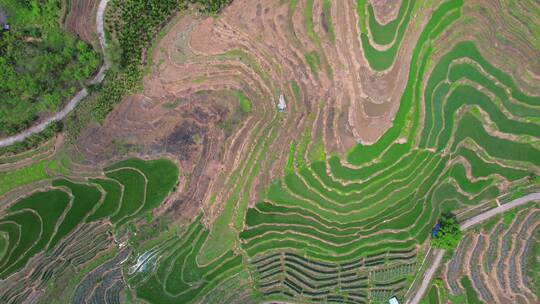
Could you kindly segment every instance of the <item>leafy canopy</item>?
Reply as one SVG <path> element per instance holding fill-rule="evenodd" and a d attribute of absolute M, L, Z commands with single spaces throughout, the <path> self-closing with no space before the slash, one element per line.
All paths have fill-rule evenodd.
<path fill-rule="evenodd" d="M 62 104 L 80 88 L 83 82 L 91 76 L 97 68 L 100 61 L 99 57 L 88 45 L 72 36 L 61 28 L 59 22 L 61 11 L 60 0 L 23 1 L 5 0 L 1 3 L 8 13 L 8 21 L 12 28 L 8 31 L 0 31 L 0 134 L 14 134 L 27 127 L 43 113 L 58 111 Z"/>
<path fill-rule="evenodd" d="M 435 236 L 433 237 L 432 244 L 434 247 L 447 250 L 451 250 L 456 248 L 463 236 L 463 234 L 457 221 L 454 216 L 448 214 L 444 214 L 439 221 L 440 227 Z"/>

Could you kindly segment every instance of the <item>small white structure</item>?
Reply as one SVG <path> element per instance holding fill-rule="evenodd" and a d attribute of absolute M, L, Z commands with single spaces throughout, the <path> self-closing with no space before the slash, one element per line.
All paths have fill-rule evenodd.
<path fill-rule="evenodd" d="M 395 297 L 393 297 L 389 299 L 389 304 L 399 304 L 399 302 L 397 298 Z"/>
<path fill-rule="evenodd" d="M 278 110 L 278 111 L 283 112 L 284 112 L 286 108 L 286 104 L 285 99 L 282 93 L 279 98 L 279 102 L 277 106 Z"/>

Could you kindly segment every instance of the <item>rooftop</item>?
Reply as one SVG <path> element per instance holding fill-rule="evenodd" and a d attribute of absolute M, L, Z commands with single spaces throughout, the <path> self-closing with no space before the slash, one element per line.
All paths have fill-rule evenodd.
<path fill-rule="evenodd" d="M 285 99 L 282 93 L 279 98 L 279 102 L 277 106 L 279 111 L 284 111 L 286 108 L 286 104 Z"/>

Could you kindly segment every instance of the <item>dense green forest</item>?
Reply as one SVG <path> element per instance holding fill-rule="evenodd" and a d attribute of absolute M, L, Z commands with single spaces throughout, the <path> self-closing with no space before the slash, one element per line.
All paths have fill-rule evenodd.
<path fill-rule="evenodd" d="M 59 0 L 0 0 L 0 6 L 6 11 L 10 28 L 0 33 L 0 105 L 0 134 L 13 134 L 30 125 L 40 114 L 57 111 L 63 103 L 79 89 L 84 81 L 92 75 L 99 65 L 100 61 L 99 56 L 85 43 L 77 39 L 62 29 L 60 23 L 61 5 Z"/>

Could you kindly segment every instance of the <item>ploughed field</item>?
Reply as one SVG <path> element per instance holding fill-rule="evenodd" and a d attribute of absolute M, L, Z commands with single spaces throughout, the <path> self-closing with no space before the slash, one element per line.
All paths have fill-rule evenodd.
<path fill-rule="evenodd" d="M 0 223 L 0 276 L 5 279 L 5 301 L 18 302 L 18 294 L 40 296 L 39 290 L 56 277 L 47 271 L 55 256 L 67 256 L 87 244 L 72 237 L 89 235 L 81 229 L 101 229 L 100 222 L 116 228 L 115 235 L 125 236 L 108 255 L 98 255 L 89 250 L 85 273 L 63 290 L 73 303 L 92 302 L 95 297 L 112 304 L 136 297 L 151 303 L 257 303 L 265 301 L 285 301 L 303 303 L 362 303 L 385 302 L 394 295 L 403 301 L 411 297 L 413 282 L 419 280 L 432 229 L 443 212 L 453 212 L 462 220 L 506 202 L 511 197 L 538 190 L 540 167 L 540 89 L 538 81 L 539 36 L 534 35 L 540 19 L 522 6 L 500 1 L 439 0 L 435 1 L 404 0 L 393 6 L 387 1 L 334 1 L 326 0 L 248 1 L 236 0 L 215 18 L 194 17 L 184 13 L 171 19 L 147 54 L 151 72 L 145 77 L 143 91 L 125 98 L 102 125 L 87 131 L 74 145 L 89 163 L 101 164 L 126 154 L 167 155 L 176 159 L 182 173 L 178 187 L 176 165 L 164 160 L 150 161 L 130 159 L 105 167 L 103 175 L 85 177 L 83 181 L 63 178 L 53 179 L 52 187 L 26 196 L 7 207 Z M 508 224 L 498 223 L 479 234 L 468 234 L 444 270 L 444 280 L 432 287 L 428 300 L 439 301 L 443 284 L 472 301 L 503 299 L 505 290 L 519 298 L 538 300 L 537 277 L 524 270 L 539 265 L 532 257 L 539 242 L 531 223 L 538 223 L 536 207 L 529 207 Z M 43 160 L 5 174 L 19 178 L 24 170 L 33 170 L 35 179 L 16 179 L 0 191 L 16 193 L 19 186 L 66 173 L 53 160 Z M 142 240 L 136 236 L 145 215 L 153 223 L 152 215 L 171 219 L 167 229 Z M 276 107 L 279 95 L 284 94 L 288 107 L 281 113 Z M 88 168 L 72 157 L 71 173 Z M 496 230 L 511 238 L 517 233 L 523 238 L 509 243 Z M 23 285 L 21 272 L 33 278 Z M 539 10 L 538 3 L 526 2 L 529 7 Z"/>

